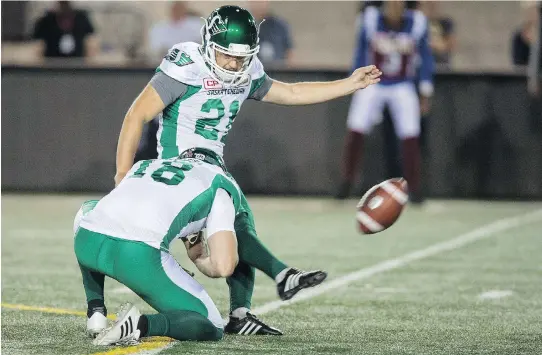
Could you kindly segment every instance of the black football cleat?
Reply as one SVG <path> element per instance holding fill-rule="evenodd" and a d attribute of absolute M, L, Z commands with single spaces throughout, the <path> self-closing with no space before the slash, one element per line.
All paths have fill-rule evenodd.
<path fill-rule="evenodd" d="M 225 327 L 224 330 L 226 334 L 249 335 L 284 335 L 281 331 L 275 328 L 269 326 L 264 323 L 254 315 L 247 311 L 245 318 L 238 318 L 230 316 L 229 321 Z"/>
<path fill-rule="evenodd" d="M 296 293 L 305 288 L 313 287 L 318 285 L 326 279 L 328 273 L 321 271 L 312 271 L 306 272 L 293 268 L 289 268 L 285 276 L 277 285 L 278 296 L 283 300 L 290 300 Z"/>

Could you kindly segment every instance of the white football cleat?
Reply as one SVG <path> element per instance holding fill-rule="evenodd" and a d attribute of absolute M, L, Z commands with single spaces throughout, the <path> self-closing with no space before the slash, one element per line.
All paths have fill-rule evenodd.
<path fill-rule="evenodd" d="M 86 330 L 87 334 L 91 337 L 94 338 L 108 326 L 108 322 L 106 317 L 100 312 L 94 312 L 91 317 L 87 319 Z"/>
<path fill-rule="evenodd" d="M 117 316 L 117 321 L 110 327 L 103 330 L 93 341 L 93 345 L 136 345 L 140 336 L 140 330 L 137 329 L 138 322 L 141 314 L 137 308 L 132 303 L 125 303 L 121 308 Z"/>

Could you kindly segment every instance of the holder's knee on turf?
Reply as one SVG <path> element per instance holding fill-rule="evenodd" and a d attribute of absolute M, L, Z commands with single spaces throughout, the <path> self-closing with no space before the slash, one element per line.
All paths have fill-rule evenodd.
<path fill-rule="evenodd" d="M 156 315 L 148 315 L 149 327 L 149 332 L 148 336 L 167 336 L 182 341 L 217 341 L 222 339 L 224 332 L 222 328 L 218 328 L 204 316 L 196 312 L 179 310 L 161 313 Z"/>

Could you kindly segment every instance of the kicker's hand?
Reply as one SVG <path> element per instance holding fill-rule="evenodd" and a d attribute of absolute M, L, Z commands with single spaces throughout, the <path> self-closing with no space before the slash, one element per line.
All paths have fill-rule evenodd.
<path fill-rule="evenodd" d="M 371 66 L 361 67 L 355 70 L 349 78 L 353 86 L 354 91 L 359 89 L 363 89 L 369 86 L 377 83 L 380 81 L 380 77 L 382 73 L 375 65 L 369 65 Z"/>

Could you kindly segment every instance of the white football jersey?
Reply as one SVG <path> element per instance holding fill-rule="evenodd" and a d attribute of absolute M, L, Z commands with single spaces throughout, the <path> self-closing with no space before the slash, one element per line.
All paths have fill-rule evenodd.
<path fill-rule="evenodd" d="M 224 88 L 221 83 L 211 77 L 207 66 L 199 49 L 200 45 L 193 42 L 186 42 L 175 45 L 163 59 L 158 69 L 170 77 L 186 85 L 188 90 L 175 101 L 166 107 L 159 117 L 159 128 L 157 135 L 159 157 L 165 159 L 177 156 L 185 150 L 191 148 L 205 148 L 213 151 L 222 157 L 225 139 L 244 101 L 248 98 L 265 82 L 266 75 L 262 64 L 256 56 L 249 70 L 247 80 L 241 85 L 230 88 Z"/>
<path fill-rule="evenodd" d="M 98 202 L 96 206 L 81 219 L 80 227 L 99 233 L 123 239 L 143 242 L 157 249 L 169 250 L 169 245 L 174 239 L 184 237 L 197 232 L 204 228 L 218 189 L 225 189 L 232 198 L 236 212 L 240 203 L 240 190 L 235 181 L 226 175 L 220 167 L 206 163 L 196 159 L 174 159 L 143 160 L 136 164 L 116 188 Z"/>

